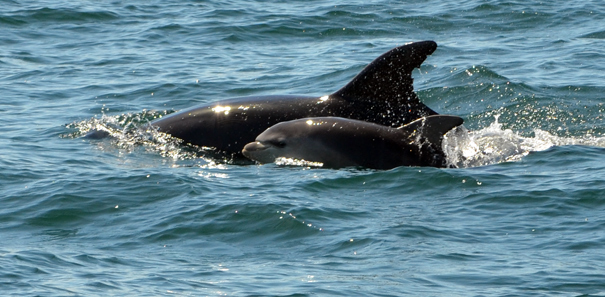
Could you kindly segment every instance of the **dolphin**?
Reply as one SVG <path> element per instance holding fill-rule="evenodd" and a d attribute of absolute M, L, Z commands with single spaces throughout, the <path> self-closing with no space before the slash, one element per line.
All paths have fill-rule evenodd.
<path fill-rule="evenodd" d="M 242 151 L 243 155 L 260 163 L 273 163 L 277 157 L 281 157 L 318 163 L 327 168 L 360 167 L 375 169 L 390 169 L 401 166 L 419 166 L 448 167 L 446 156 L 442 149 L 442 140 L 445 133 L 463 123 L 461 118 L 448 115 L 434 115 L 421 118 L 398 128 L 394 128 L 362 121 L 337 117 L 317 117 L 293 120 L 279 123 L 269 128 L 256 137 L 256 141 L 245 145 Z"/>
<path fill-rule="evenodd" d="M 398 127 L 421 117 L 438 114 L 421 102 L 413 89 L 412 71 L 421 65 L 426 58 L 436 50 L 437 44 L 431 40 L 405 44 L 383 54 L 368 65 L 347 84 L 332 94 L 316 97 L 290 95 L 286 96 L 253 96 L 220 101 L 201 105 L 168 115 L 151 123 L 157 130 L 183 140 L 185 144 L 207 147 L 230 154 L 235 157 L 240 156 L 244 145 L 252 141 L 264 130 L 280 122 L 309 117 L 333 116 L 355 119 L 393 127 Z"/>

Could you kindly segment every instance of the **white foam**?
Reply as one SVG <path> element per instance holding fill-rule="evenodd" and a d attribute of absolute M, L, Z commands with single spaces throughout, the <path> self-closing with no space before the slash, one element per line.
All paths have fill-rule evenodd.
<path fill-rule="evenodd" d="M 113 149 L 117 148 L 122 153 L 131 153 L 142 147 L 147 151 L 154 153 L 158 153 L 162 156 L 177 160 L 200 158 L 196 151 L 182 145 L 182 140 L 172 137 L 165 133 L 159 132 L 149 124 L 148 118 L 153 118 L 157 117 L 157 113 L 145 111 L 141 113 L 110 116 L 103 114 L 101 118 L 93 118 L 67 125 L 68 128 L 72 128 L 78 131 L 66 136 L 73 137 L 85 136 L 89 132 L 95 130 L 108 132 L 111 140 L 111 146 Z M 99 149 L 104 149 L 108 144 L 104 142 L 98 142 Z M 205 148 L 198 148 L 202 150 Z"/>
<path fill-rule="evenodd" d="M 523 137 L 520 134 L 509 129 L 503 129 L 496 116 L 494 122 L 488 127 L 475 131 L 469 131 L 463 126 L 458 127 L 445 134 L 443 145 L 443 149 L 446 154 L 449 164 L 462 168 L 481 166 L 504 162 L 517 161 L 531 152 L 546 150 L 554 146 L 575 145 L 580 145 L 605 147 L 605 137 L 596 137 L 589 135 L 581 137 L 561 137 L 539 129 L 535 129 L 532 137 Z"/>
<path fill-rule="evenodd" d="M 320 162 L 315 162 L 309 161 L 290 158 L 281 157 L 279 157 L 275 159 L 275 164 L 279 166 L 291 166 L 312 167 L 323 167 L 324 164 Z"/>

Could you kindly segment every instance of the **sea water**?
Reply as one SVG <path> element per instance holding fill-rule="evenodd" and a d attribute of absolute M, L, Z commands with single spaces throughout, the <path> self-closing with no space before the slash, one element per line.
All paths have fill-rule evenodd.
<path fill-rule="evenodd" d="M 0 292 L 7 296 L 601 296 L 605 295 L 605 218 L 605 153 L 603 113 L 605 108 L 605 8 L 600 1 L 433 1 L 401 3 L 394 1 L 289 1 L 76 1 L 9 1 L 3 1 L 0 13 L 0 216 Z M 307 166 L 239 165 L 206 158 L 174 139 L 144 129 L 146 123 L 167 114 L 199 104 L 248 95 L 295 94 L 321 96 L 335 92 L 377 56 L 396 46 L 419 40 L 435 40 L 439 47 L 413 75 L 420 100 L 439 113 L 461 116 L 466 124 L 447 135 L 445 146 L 454 169 L 403 167 L 385 171 L 351 168 L 335 170 Z M 114 136 L 101 140 L 82 139 L 81 134 L 98 127 L 107 128 Z"/>

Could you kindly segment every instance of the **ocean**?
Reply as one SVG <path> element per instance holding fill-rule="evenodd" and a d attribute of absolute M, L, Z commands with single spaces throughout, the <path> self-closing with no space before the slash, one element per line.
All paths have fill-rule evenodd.
<path fill-rule="evenodd" d="M 429 1 L 404 3 L 395 1 L 127 1 L 39 1 L 3 0 L 0 15 L 0 227 L 0 290 L 3 296 L 605 296 L 605 13 L 605 5 L 599 1 Z M 320 96 L 337 91 L 377 56 L 401 44 L 432 39 L 440 46 L 413 74 L 415 89 L 422 102 L 439 113 L 461 116 L 465 126 L 447 135 L 445 148 L 453 168 L 401 167 L 386 171 L 355 168 L 333 169 L 299 166 L 234 164 L 201 156 L 192 148 L 141 129 L 149 121 L 194 105 L 242 96 L 288 94 Z M 95 141 L 81 137 L 88 131 L 100 127 L 112 130 L 112 137 Z"/>

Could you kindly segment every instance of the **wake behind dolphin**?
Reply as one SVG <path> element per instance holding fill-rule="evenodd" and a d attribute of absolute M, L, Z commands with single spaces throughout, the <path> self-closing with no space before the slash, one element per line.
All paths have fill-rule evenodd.
<path fill-rule="evenodd" d="M 438 114 L 421 102 L 413 90 L 412 70 L 421 65 L 427 57 L 435 51 L 437 44 L 431 40 L 407 44 L 393 49 L 380 56 L 367 66 L 345 86 L 332 94 L 321 97 L 293 96 L 259 96 L 239 98 L 206 104 L 172 114 L 150 123 L 160 131 L 182 140 L 188 144 L 206 147 L 212 147 L 219 151 L 231 154 L 235 157 L 241 156 L 241 151 L 246 144 L 253 141 L 264 130 L 280 122 L 309 117 L 332 116 L 366 121 L 392 127 L 398 127 L 421 117 Z"/>

